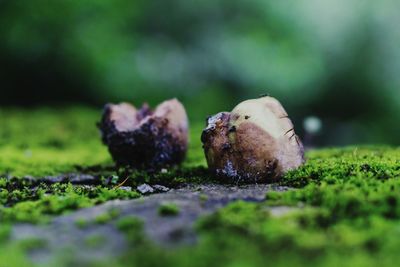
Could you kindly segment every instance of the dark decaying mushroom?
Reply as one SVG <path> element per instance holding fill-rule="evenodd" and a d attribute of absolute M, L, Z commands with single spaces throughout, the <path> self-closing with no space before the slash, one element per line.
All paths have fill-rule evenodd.
<path fill-rule="evenodd" d="M 98 125 L 102 135 L 102 142 L 108 146 L 109 151 L 117 165 L 124 166 L 131 166 L 135 168 L 151 170 L 156 170 L 181 163 L 186 154 L 188 143 L 188 119 L 183 105 L 177 99 L 173 99 L 164 102 L 157 106 L 153 112 L 146 103 L 139 110 L 127 103 L 115 104 L 107 104 L 104 109 L 101 121 Z"/>
<path fill-rule="evenodd" d="M 297 168 L 304 163 L 304 151 L 303 146 L 297 135 L 295 134 L 293 125 L 282 105 L 275 98 L 269 97 L 262 97 L 257 99 L 244 101 L 238 105 L 230 112 L 222 112 L 207 119 L 207 125 L 202 134 L 202 141 L 209 168 L 219 177 L 228 179 L 233 181 L 258 182 L 276 179 L 289 170 Z"/>

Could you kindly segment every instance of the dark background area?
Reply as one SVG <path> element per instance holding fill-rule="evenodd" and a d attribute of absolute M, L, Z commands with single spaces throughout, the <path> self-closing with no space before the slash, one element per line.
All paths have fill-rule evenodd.
<path fill-rule="evenodd" d="M 400 2 L 394 0 L 372 1 L 322 1 L 206 0 L 198 1 L 176 0 L 133 1 L 123 0 L 104 1 L 94 0 L 81 1 L 63 0 L 0 0 L 0 105 L 27 108 L 42 106 L 88 105 L 99 108 L 106 102 L 129 101 L 138 105 L 144 101 L 154 104 L 167 98 L 177 97 L 184 102 L 192 120 L 198 121 L 215 112 L 232 109 L 237 102 L 266 93 L 279 99 L 284 105 L 295 122 L 297 130 L 304 138 L 306 129 L 320 121 L 322 127 L 313 138 L 313 145 L 337 145 L 371 143 L 400 144 L 400 77 L 398 73 L 400 69 Z"/>

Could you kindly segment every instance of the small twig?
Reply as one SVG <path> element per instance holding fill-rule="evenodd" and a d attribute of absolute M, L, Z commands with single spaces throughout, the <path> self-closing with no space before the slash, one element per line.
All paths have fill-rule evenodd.
<path fill-rule="evenodd" d="M 124 185 L 127 181 L 129 179 L 129 175 L 124 181 L 114 187 L 113 190 L 117 189 Z"/>

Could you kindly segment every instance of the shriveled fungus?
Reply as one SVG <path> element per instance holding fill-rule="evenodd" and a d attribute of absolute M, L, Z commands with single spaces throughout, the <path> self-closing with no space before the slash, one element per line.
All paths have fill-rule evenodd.
<path fill-rule="evenodd" d="M 139 110 L 127 103 L 115 104 L 107 104 L 104 109 L 101 121 L 98 126 L 101 131 L 103 143 L 107 145 L 110 153 L 117 165 L 126 165 L 141 169 L 156 170 L 181 163 L 186 154 L 188 143 L 188 119 L 183 105 L 177 99 L 173 99 L 164 102 L 157 106 L 154 111 L 145 103 Z"/>
<path fill-rule="evenodd" d="M 293 125 L 282 105 L 275 98 L 269 97 L 261 97 L 261 98 L 245 101 L 236 106 L 231 112 L 221 112 L 207 119 L 207 125 L 202 134 L 202 140 L 205 153 L 209 168 L 219 177 L 236 181 L 253 182 L 258 182 L 270 180 L 274 180 L 289 170 L 297 168 L 304 163 L 304 149 L 299 137 L 295 134 Z"/>

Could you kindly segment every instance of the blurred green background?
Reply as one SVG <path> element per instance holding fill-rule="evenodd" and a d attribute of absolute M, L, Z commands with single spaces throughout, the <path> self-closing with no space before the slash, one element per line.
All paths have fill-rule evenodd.
<path fill-rule="evenodd" d="M 224 110 L 231 110 L 239 101 L 266 93 L 279 99 L 294 120 L 297 130 L 309 145 L 320 146 L 371 143 L 400 144 L 400 27 L 400 2 L 396 0 L 331 0 L 327 1 L 309 0 L 203 0 L 199 1 L 177 0 L 85 0 L 0 0 L 0 105 L 21 107 L 85 105 L 100 108 L 105 102 L 130 101 L 138 105 L 143 101 L 154 104 L 166 98 L 177 97 L 185 103 L 192 121 L 201 121 L 208 115 Z M 313 127 L 316 131 L 320 122 L 322 126 L 319 132 L 312 134 Z"/>

